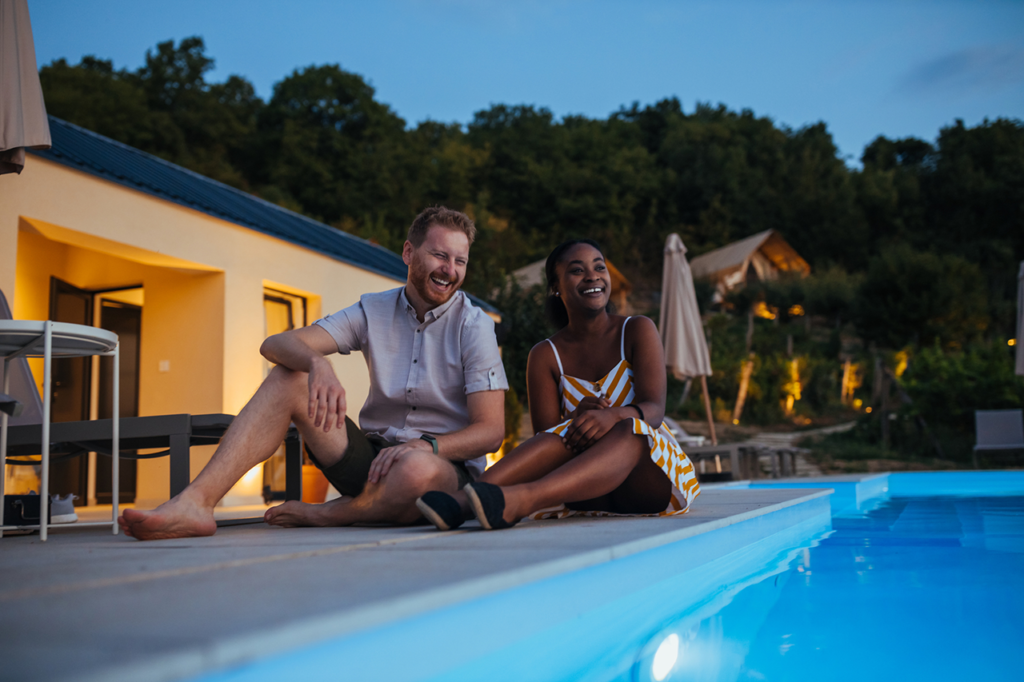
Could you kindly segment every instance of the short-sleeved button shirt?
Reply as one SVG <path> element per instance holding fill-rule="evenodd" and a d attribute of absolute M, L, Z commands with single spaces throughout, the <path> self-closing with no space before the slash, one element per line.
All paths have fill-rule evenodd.
<path fill-rule="evenodd" d="M 444 304 L 426 313 L 421 324 L 403 288 L 363 295 L 358 303 L 317 321 L 335 340 L 340 354 L 362 351 L 370 373 L 370 390 L 359 416 L 359 427 L 368 435 L 376 435 L 393 444 L 418 438 L 425 433 L 437 435 L 458 431 L 469 426 L 467 394 L 489 390 L 507 390 L 508 385 L 495 338 L 493 321 L 460 291 Z M 465 462 L 478 476 L 486 465 L 485 456 Z"/>

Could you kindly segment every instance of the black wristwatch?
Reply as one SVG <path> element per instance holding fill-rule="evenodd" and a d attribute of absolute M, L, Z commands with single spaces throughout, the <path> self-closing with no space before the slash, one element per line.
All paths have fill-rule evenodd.
<path fill-rule="evenodd" d="M 437 439 L 433 436 L 428 434 L 424 434 L 419 437 L 423 440 L 431 444 L 433 450 L 433 454 L 437 455 L 439 451 L 438 443 Z"/>

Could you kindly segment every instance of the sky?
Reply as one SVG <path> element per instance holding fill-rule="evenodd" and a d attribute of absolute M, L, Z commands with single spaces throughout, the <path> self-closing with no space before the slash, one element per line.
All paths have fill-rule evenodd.
<path fill-rule="evenodd" d="M 157 42 L 200 35 L 217 66 L 207 79 L 217 83 L 233 73 L 247 77 L 265 100 L 271 96 L 274 84 L 297 69 L 332 62 L 361 75 L 376 89 L 377 97 L 413 125 L 426 119 L 467 124 L 476 112 L 495 104 L 527 104 L 550 109 L 556 116 L 577 115 L 603 119 L 623 106 L 677 97 L 689 114 L 699 101 L 753 112 L 795 129 L 824 120 L 845 160 L 855 166 L 865 146 L 879 135 L 935 140 L 940 129 L 961 118 L 968 126 L 999 117 L 1024 119 L 1024 1 L 898 0 L 760 1 L 574 0 L 380 0 L 372 3 L 313 0 L 178 0 L 158 3 L 135 0 L 28 0 L 39 66 L 61 57 L 74 64 L 87 54 L 113 60 L 115 68 L 137 69 Z"/>

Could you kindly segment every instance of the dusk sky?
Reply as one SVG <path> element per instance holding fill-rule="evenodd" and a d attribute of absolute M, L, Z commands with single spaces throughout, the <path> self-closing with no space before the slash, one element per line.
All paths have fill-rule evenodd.
<path fill-rule="evenodd" d="M 557 116 L 577 114 L 601 118 L 636 100 L 642 105 L 676 95 L 690 114 L 698 102 L 722 103 L 734 110 L 747 109 L 793 128 L 824 120 L 844 157 L 854 164 L 867 144 L 879 134 L 891 137 L 915 136 L 934 141 L 939 129 L 959 118 L 973 126 L 986 117 L 1024 118 L 1024 2 L 914 0 L 806 2 L 760 0 L 756 2 L 583 1 L 401 0 L 374 2 L 195 0 L 155 3 L 132 0 L 29 0 L 39 66 L 61 57 L 74 64 L 88 54 L 113 60 L 116 68 L 136 69 L 157 42 L 199 35 L 217 64 L 209 79 L 216 82 L 236 73 L 249 79 L 263 98 L 271 97 L 273 84 L 300 67 L 334 62 L 365 77 L 376 89 L 378 97 L 412 125 L 426 119 L 467 123 L 475 112 L 496 103 L 547 106 Z"/>

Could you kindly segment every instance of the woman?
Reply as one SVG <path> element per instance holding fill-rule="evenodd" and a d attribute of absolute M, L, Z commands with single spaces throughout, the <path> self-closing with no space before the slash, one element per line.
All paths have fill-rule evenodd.
<path fill-rule="evenodd" d="M 614 514 L 660 514 L 685 512 L 699 492 L 692 464 L 662 424 L 665 406 L 666 374 L 661 343 L 655 324 L 646 317 L 625 317 L 609 313 L 610 278 L 603 254 L 595 241 L 581 238 L 560 244 L 545 262 L 549 293 L 547 312 L 560 331 L 534 347 L 529 354 L 527 376 L 531 419 L 538 433 L 486 471 L 479 480 L 453 496 L 434 490 L 416 501 L 426 518 L 443 530 L 458 527 L 472 512 L 486 529 L 508 528 L 530 514 L 537 518 L 583 513 Z M 565 504 L 569 509 L 547 510 Z"/>

